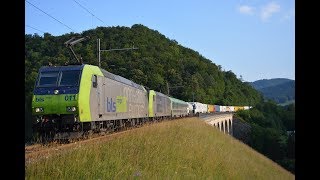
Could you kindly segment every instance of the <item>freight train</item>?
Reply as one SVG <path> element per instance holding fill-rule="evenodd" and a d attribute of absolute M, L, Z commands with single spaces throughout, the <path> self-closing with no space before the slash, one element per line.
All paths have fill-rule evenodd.
<path fill-rule="evenodd" d="M 85 132 L 92 131 L 97 132 L 102 131 L 117 130 L 125 127 L 129 127 L 143 124 L 144 122 L 170 118 L 175 117 L 183 117 L 189 114 L 187 110 L 188 104 L 187 102 L 168 96 L 156 91 L 147 89 L 145 87 L 123 77 L 113 74 L 105 70 L 93 65 L 82 64 L 80 65 L 56 66 L 45 66 L 40 68 L 34 90 L 32 101 L 32 113 L 36 118 L 36 122 L 34 126 L 35 131 L 43 135 L 60 139 L 80 136 Z"/>
<path fill-rule="evenodd" d="M 149 89 L 123 77 L 111 73 L 97 66 L 85 64 L 79 64 L 77 65 L 55 66 L 44 66 L 40 68 L 35 85 L 32 101 L 32 112 L 36 119 L 34 126 L 34 130 L 40 134 L 49 138 L 60 139 L 67 139 L 81 136 L 85 133 L 89 132 L 110 131 L 116 131 L 126 127 L 131 127 L 140 125 L 146 122 L 189 116 L 194 114 L 220 112 L 231 112 L 243 109 L 247 109 L 248 107 L 210 105 L 197 102 L 186 102 L 182 100 L 168 96 L 157 91 Z"/>
<path fill-rule="evenodd" d="M 187 102 L 161 93 L 134 82 L 118 75 L 113 74 L 97 66 L 86 64 L 79 62 L 77 63 L 61 66 L 44 66 L 39 69 L 38 75 L 35 84 L 32 101 L 32 114 L 35 118 L 35 122 L 33 127 L 34 131 L 42 137 L 50 139 L 70 139 L 80 137 L 91 133 L 105 131 L 116 131 L 128 127 L 140 126 L 146 122 L 151 122 L 165 119 L 169 119 L 194 115 L 198 115 L 201 113 L 230 112 L 248 108 L 246 107 L 241 107 L 210 105 L 197 102 Z M 72 49 L 72 45 L 85 39 L 83 38 L 73 41 L 74 37 L 65 43 L 71 50 L 77 60 L 78 59 Z"/>

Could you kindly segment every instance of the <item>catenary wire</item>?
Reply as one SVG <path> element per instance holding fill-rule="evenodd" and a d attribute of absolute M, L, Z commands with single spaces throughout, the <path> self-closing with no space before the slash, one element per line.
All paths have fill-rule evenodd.
<path fill-rule="evenodd" d="M 74 30 L 65 24 L 60 21 L 49 14 L 39 8 L 28 1 L 27 0 L 25 1 L 39 10 L 47 15 L 57 21 L 61 24 L 73 31 L 75 32 L 75 30 Z"/>

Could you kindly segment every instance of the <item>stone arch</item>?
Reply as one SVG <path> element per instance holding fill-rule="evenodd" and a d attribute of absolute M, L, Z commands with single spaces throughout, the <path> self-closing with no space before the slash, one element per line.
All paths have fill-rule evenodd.
<path fill-rule="evenodd" d="M 225 133 L 228 133 L 229 130 L 227 120 L 224 120 L 225 129 Z"/>
<path fill-rule="evenodd" d="M 221 131 L 224 132 L 225 132 L 224 122 L 222 120 L 221 125 Z"/>
<path fill-rule="evenodd" d="M 232 132 L 232 126 L 231 119 L 228 120 L 229 129 L 229 133 L 231 136 Z"/>

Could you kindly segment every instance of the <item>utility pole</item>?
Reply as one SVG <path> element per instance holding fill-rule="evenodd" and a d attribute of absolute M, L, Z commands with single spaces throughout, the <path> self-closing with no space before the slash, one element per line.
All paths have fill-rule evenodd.
<path fill-rule="evenodd" d="M 139 49 L 134 47 L 130 48 L 127 48 L 115 49 L 101 50 L 100 47 L 100 39 L 97 39 L 97 45 L 98 53 L 98 57 L 99 67 L 101 67 L 101 60 L 100 55 L 102 51 L 107 52 L 111 51 L 115 51 L 130 50 L 134 50 Z"/>
<path fill-rule="evenodd" d="M 97 42 L 98 52 L 98 63 L 99 67 L 101 67 L 100 54 L 101 50 L 100 52 L 100 40 L 99 38 Z"/>

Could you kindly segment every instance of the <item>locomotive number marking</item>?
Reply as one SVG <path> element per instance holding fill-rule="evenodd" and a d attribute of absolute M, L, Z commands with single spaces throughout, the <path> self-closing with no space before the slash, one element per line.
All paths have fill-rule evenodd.
<path fill-rule="evenodd" d="M 76 101 L 76 95 L 66 95 L 64 99 L 66 100 L 64 101 Z"/>

